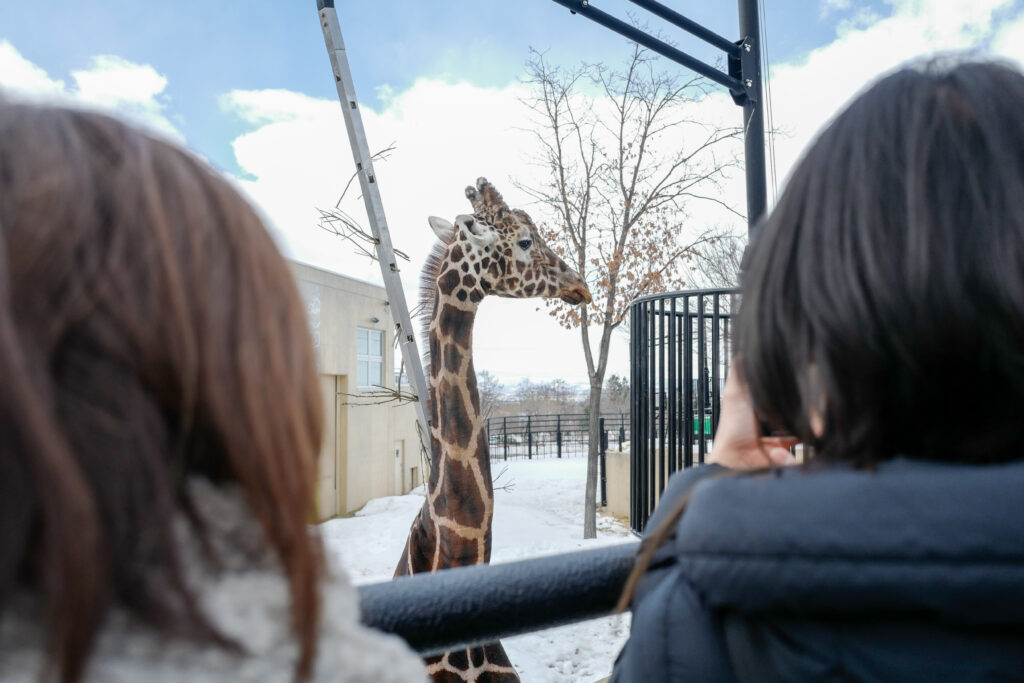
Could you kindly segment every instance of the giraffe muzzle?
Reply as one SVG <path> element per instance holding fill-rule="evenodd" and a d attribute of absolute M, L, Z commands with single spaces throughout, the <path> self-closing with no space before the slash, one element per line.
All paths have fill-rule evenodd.
<path fill-rule="evenodd" d="M 562 292 L 559 298 L 564 302 L 574 306 L 583 303 L 592 304 L 592 297 L 590 292 L 585 283 L 579 283 L 572 286 Z"/>

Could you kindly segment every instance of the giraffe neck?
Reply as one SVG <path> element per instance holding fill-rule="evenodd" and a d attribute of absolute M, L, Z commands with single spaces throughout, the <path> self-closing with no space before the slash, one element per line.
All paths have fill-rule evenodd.
<path fill-rule="evenodd" d="M 491 546 L 491 523 L 493 515 L 493 490 L 485 425 L 480 412 L 479 396 L 472 356 L 472 332 L 479 298 L 466 296 L 459 298 L 458 289 L 446 292 L 441 283 L 437 289 L 433 316 L 428 329 L 431 361 L 428 389 L 431 412 L 431 470 L 424 505 L 410 533 L 405 555 L 396 575 L 434 571 L 445 568 L 489 562 Z"/>

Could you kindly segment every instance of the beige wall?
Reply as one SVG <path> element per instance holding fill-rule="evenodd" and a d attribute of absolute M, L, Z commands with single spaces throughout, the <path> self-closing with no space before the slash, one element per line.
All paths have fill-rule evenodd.
<path fill-rule="evenodd" d="M 630 512 L 630 454 L 628 450 L 621 452 L 609 449 L 606 453 L 606 487 L 607 505 L 605 509 L 606 513 L 628 521 Z"/>
<path fill-rule="evenodd" d="M 630 512 L 630 453 L 628 449 L 623 452 L 609 450 L 606 455 L 607 478 L 606 482 L 607 504 L 606 513 L 628 520 Z M 660 467 L 655 470 L 655 480 L 656 492 L 662 488 Z M 656 460 L 659 451 L 653 450 L 650 455 L 652 461 Z M 655 506 L 660 499 L 660 493 L 655 493 Z M 666 476 L 671 476 L 667 471 L 667 461 L 666 464 Z"/>
<path fill-rule="evenodd" d="M 393 386 L 396 357 L 394 329 L 384 288 L 302 264 L 290 263 L 307 312 L 315 349 L 325 413 L 325 436 L 320 455 L 317 495 L 319 515 L 324 519 L 353 512 L 372 498 L 405 493 L 411 488 L 413 467 L 420 468 L 419 447 L 415 423 L 415 410 L 411 404 L 368 405 L 371 400 L 356 386 L 357 368 L 357 328 L 379 330 L 384 333 L 384 378 L 386 386 Z"/>

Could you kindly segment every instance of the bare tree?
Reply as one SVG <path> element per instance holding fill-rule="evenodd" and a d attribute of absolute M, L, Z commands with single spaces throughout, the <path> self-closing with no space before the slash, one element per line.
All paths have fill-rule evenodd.
<path fill-rule="evenodd" d="M 481 370 L 476 373 L 478 389 L 480 400 L 482 416 L 485 420 L 491 416 L 497 406 L 505 400 L 507 392 L 503 384 L 499 381 L 495 375 L 490 372 L 485 370 Z"/>
<path fill-rule="evenodd" d="M 631 408 L 630 403 L 630 387 L 628 378 L 613 374 L 606 379 L 602 397 L 602 409 L 607 412 L 617 412 L 622 413 L 629 412 Z"/>
<path fill-rule="evenodd" d="M 622 70 L 587 64 L 569 71 L 548 64 L 541 53 L 532 50 L 527 79 L 532 91 L 526 102 L 536 116 L 534 131 L 542 150 L 537 162 L 547 174 L 541 184 L 518 186 L 546 208 L 553 221 L 541 227 L 546 241 L 564 259 L 583 273 L 591 289 L 593 304 L 576 307 L 550 301 L 552 315 L 566 328 L 579 328 L 589 377 L 588 414 L 599 416 L 611 335 L 624 322 L 631 299 L 650 293 L 683 288 L 688 265 L 717 234 L 685 226 L 687 204 L 694 200 L 713 202 L 735 212 L 717 197 L 728 168 L 736 164 L 736 145 L 730 144 L 742 131 L 694 120 L 693 106 L 706 92 L 700 78 L 684 80 L 660 71 L 655 57 L 636 45 Z M 590 422 L 584 525 L 584 538 L 596 536 L 596 499 L 599 422 Z M 600 331 L 595 347 L 591 329 L 595 325 Z"/>
<path fill-rule="evenodd" d="M 746 244 L 746 239 L 732 235 L 726 235 L 710 240 L 700 248 L 698 258 L 693 259 L 689 265 L 692 280 L 703 287 L 716 288 L 738 288 L 742 257 Z"/>

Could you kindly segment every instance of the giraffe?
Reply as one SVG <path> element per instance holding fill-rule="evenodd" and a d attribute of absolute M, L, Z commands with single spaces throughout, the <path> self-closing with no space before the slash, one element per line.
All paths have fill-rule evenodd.
<path fill-rule="evenodd" d="M 525 212 L 510 209 L 496 189 L 484 178 L 478 178 L 475 186 L 465 190 L 476 214 L 457 216 L 454 224 L 433 216 L 428 221 L 440 241 L 431 251 L 421 277 L 421 303 L 429 340 L 428 358 L 431 468 L 425 503 L 413 522 L 395 577 L 489 562 L 491 549 L 491 525 L 494 501 L 487 436 L 482 416 L 472 356 L 472 331 L 478 305 L 487 294 L 515 298 L 558 297 L 572 305 L 592 301 L 586 283 L 545 245 L 536 227 Z M 500 642 L 426 659 L 432 680 L 483 683 L 520 681 Z"/>

